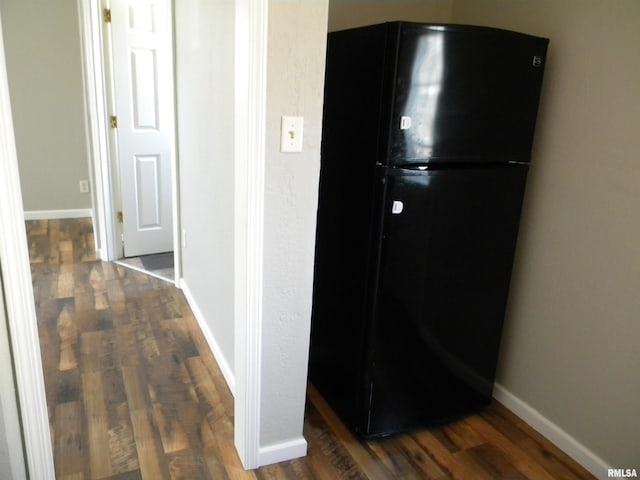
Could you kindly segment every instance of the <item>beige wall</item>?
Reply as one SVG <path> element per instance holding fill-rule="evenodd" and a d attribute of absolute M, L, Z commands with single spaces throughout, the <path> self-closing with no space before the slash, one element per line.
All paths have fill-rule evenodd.
<path fill-rule="evenodd" d="M 233 373 L 234 365 L 234 179 L 234 0 L 181 0 L 175 2 L 176 86 L 177 94 L 178 153 L 180 189 L 181 227 L 186 231 L 186 248 L 182 250 L 183 279 L 220 350 L 219 354 Z"/>
<path fill-rule="evenodd" d="M 449 21 L 452 13 L 453 0 L 330 0 L 329 10 L 328 30 L 332 31 L 379 23 L 398 20 L 436 23 Z"/>
<path fill-rule="evenodd" d="M 76 0 L 60 0 L 55 2 L 55 9 L 48 0 L 0 0 L 11 98 L 24 205 L 25 210 L 58 210 L 91 208 L 90 193 L 79 193 L 79 180 L 89 179 L 88 168 L 78 14 Z"/>
<path fill-rule="evenodd" d="M 505 388 L 548 418 L 613 467 L 640 467 L 640 255 L 640 129 L 640 2 L 634 0 L 603 1 L 599 0 L 455 0 L 452 20 L 457 23 L 474 23 L 517 30 L 551 38 L 531 171 L 525 203 L 498 379 Z"/>

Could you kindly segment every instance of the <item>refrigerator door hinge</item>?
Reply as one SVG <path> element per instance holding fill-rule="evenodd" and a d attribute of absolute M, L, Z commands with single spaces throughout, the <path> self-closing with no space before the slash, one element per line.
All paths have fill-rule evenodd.
<path fill-rule="evenodd" d="M 111 10 L 107 8 L 106 7 L 103 11 L 103 19 L 105 23 L 111 23 Z"/>

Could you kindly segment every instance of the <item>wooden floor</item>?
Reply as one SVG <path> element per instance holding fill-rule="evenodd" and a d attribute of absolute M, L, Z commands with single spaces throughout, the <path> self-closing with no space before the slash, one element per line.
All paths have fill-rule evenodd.
<path fill-rule="evenodd" d="M 59 480 L 106 479 L 130 480 L 137 479 L 270 479 L 526 479 L 569 480 L 594 478 L 500 404 L 494 402 L 485 412 L 445 426 L 385 440 L 362 442 L 355 439 L 342 425 L 314 389 L 310 387 L 304 434 L 309 443 L 308 457 L 247 472 L 243 471 L 233 446 L 233 399 L 182 294 L 171 284 L 119 266 L 95 260 L 92 228 L 89 220 L 28 221 L 27 226 L 56 473 Z"/>

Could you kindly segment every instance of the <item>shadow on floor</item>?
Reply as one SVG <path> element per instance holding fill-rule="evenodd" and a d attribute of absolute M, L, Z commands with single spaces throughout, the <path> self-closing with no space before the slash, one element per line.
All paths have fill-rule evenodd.
<path fill-rule="evenodd" d="M 175 278 L 174 273 L 174 257 L 173 252 L 165 252 L 156 254 L 124 258 L 117 260 L 116 263 L 121 265 L 150 275 L 157 278 L 168 281 L 173 283 Z"/>

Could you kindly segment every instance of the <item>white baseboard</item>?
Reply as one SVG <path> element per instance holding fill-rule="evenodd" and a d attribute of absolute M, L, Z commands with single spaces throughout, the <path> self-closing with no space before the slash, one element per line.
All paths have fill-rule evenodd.
<path fill-rule="evenodd" d="M 496 383 L 494 387 L 493 397 L 510 410 L 521 418 L 529 425 L 549 440 L 591 473 L 598 478 L 606 477 L 608 469 L 612 468 L 603 460 L 556 424 L 544 416 L 528 404 L 517 397 L 500 384 Z"/>
<path fill-rule="evenodd" d="M 258 465 L 261 466 L 268 465 L 306 456 L 307 452 L 307 441 L 302 437 L 299 438 L 259 448 L 258 457 Z"/>
<path fill-rule="evenodd" d="M 92 217 L 93 213 L 92 209 L 75 209 L 53 210 L 41 210 L 25 211 L 24 214 L 25 220 L 41 220 L 62 219 L 79 218 Z"/>
<path fill-rule="evenodd" d="M 200 310 L 184 279 L 180 279 L 180 286 L 195 317 L 200 327 L 218 365 L 233 396 L 235 396 L 235 380 L 234 375 L 228 363 L 214 337 L 206 323 L 204 316 Z"/>
<path fill-rule="evenodd" d="M 109 261 L 105 248 L 97 248 L 96 252 L 97 258 L 103 261 Z"/>

